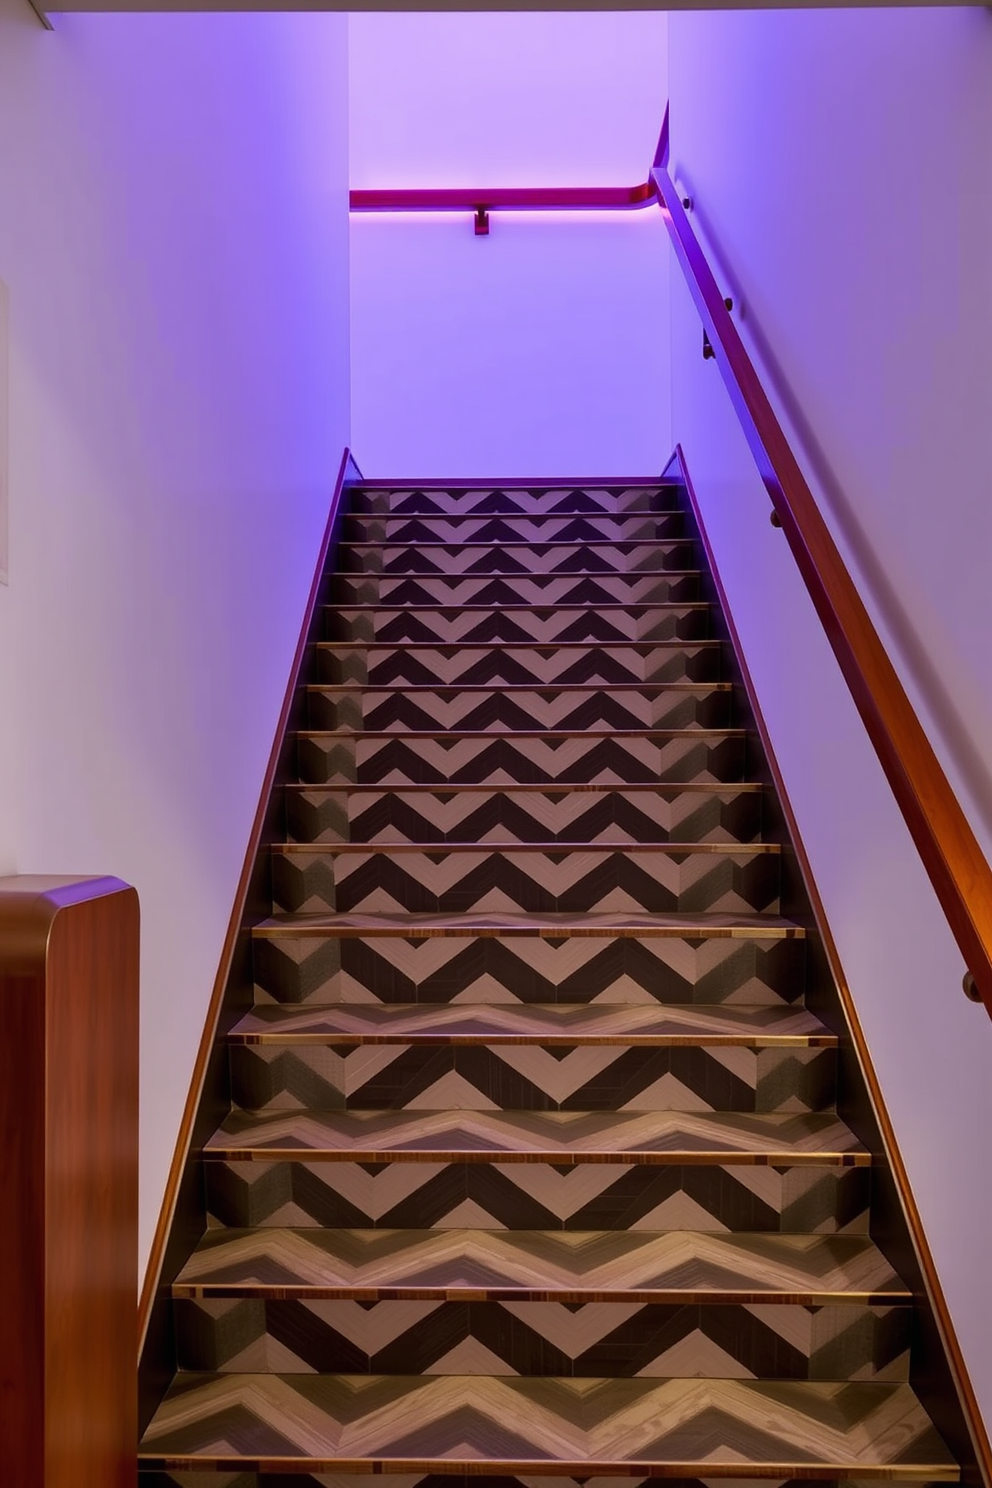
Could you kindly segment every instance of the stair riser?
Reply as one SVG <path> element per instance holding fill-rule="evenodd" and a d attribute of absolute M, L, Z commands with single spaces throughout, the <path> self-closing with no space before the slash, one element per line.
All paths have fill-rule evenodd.
<path fill-rule="evenodd" d="M 597 1302 L 566 1308 L 553 1302 L 380 1301 L 371 1306 L 353 1301 L 247 1299 L 179 1301 L 175 1305 L 179 1369 L 217 1372 L 478 1375 L 503 1374 L 563 1377 L 663 1377 L 689 1375 L 702 1378 L 907 1381 L 912 1312 L 908 1307 L 870 1307 L 853 1304 L 812 1307 L 786 1304 L 730 1305 L 637 1305 Z"/>
<path fill-rule="evenodd" d="M 610 514 L 620 512 L 661 512 L 681 509 L 676 486 L 591 488 L 566 486 L 538 487 L 484 488 L 441 487 L 381 489 L 358 488 L 350 493 L 350 510 L 357 514 L 481 514 L 554 513 L 560 510 Z"/>
<path fill-rule="evenodd" d="M 779 855 L 759 851 L 677 854 L 660 849 L 639 851 L 635 854 L 578 849 L 553 855 L 530 851 L 494 851 L 446 852 L 442 849 L 431 854 L 405 851 L 272 853 L 273 903 L 277 911 L 295 912 L 342 911 L 390 912 L 400 908 L 413 913 L 463 913 L 518 909 L 526 913 L 562 913 L 592 911 L 667 913 L 777 913 L 780 876 Z"/>
<path fill-rule="evenodd" d="M 630 642 L 700 641 L 711 638 L 711 615 L 709 606 L 602 611 L 592 606 L 581 608 L 534 608 L 510 611 L 495 607 L 487 611 L 476 609 L 349 609 L 327 608 L 324 615 L 323 638 L 328 641 L 431 642 L 452 643 L 537 642 L 543 644 L 586 641 L 608 645 Z"/>
<path fill-rule="evenodd" d="M 672 793 L 577 790 L 566 794 L 498 790 L 404 793 L 395 789 L 381 792 L 286 792 L 287 837 L 294 842 L 474 842 L 497 836 L 502 841 L 590 844 L 600 838 L 634 843 L 695 842 L 756 842 L 761 835 L 762 799 L 760 792 L 680 793 L 672 800 Z"/>
<path fill-rule="evenodd" d="M 563 543 L 524 544 L 515 549 L 506 544 L 474 546 L 461 541 L 431 547 L 418 543 L 342 543 L 337 550 L 338 573 L 370 575 L 476 576 L 509 575 L 522 578 L 532 574 L 570 575 L 577 573 L 630 576 L 697 569 L 698 561 L 697 545 L 688 539 L 669 542 Z"/>
<path fill-rule="evenodd" d="M 251 1111 L 409 1108 L 482 1110 L 693 1111 L 704 1110 L 773 1113 L 831 1110 L 836 1078 L 836 1052 L 824 1048 L 652 1047 L 618 1045 L 557 1047 L 552 1052 L 535 1045 L 447 1045 L 286 1046 L 232 1044 L 230 1051 L 232 1098 L 237 1106 Z"/>
<path fill-rule="evenodd" d="M 700 939 L 619 937 L 550 939 L 504 936 L 399 938 L 387 937 L 296 937 L 256 937 L 253 947 L 256 1001 L 283 1003 L 542 1003 L 733 1004 L 772 1005 L 799 1001 L 804 984 L 805 944 L 801 940 Z"/>
<path fill-rule="evenodd" d="M 332 579 L 332 599 L 343 605 L 369 604 L 389 606 L 452 606 L 479 604 L 496 607 L 508 604 L 555 606 L 696 602 L 703 598 L 699 573 L 672 571 L 664 574 L 607 572 L 590 575 L 546 572 L 529 575 L 431 575 L 335 574 Z"/>
<path fill-rule="evenodd" d="M 572 690 L 564 686 L 508 692 L 496 687 L 469 692 L 456 688 L 407 692 L 401 686 L 387 692 L 370 688 L 351 692 L 311 689 L 308 694 L 309 728 L 316 730 L 412 732 L 460 731 L 469 732 L 623 730 L 708 728 L 719 729 L 731 726 L 732 694 L 728 691 L 657 689 L 647 686 L 617 692 L 607 687 Z"/>
<path fill-rule="evenodd" d="M 317 648 L 315 680 L 319 683 L 390 687 L 399 685 L 452 687 L 490 684 L 545 687 L 555 685 L 705 682 L 722 681 L 723 662 L 720 646 L 710 643 L 699 646 L 660 647 L 649 649 L 601 645 L 535 650 L 502 645 L 492 649 L 419 646 L 369 649 L 361 645 Z"/>
<path fill-rule="evenodd" d="M 521 516 L 499 515 L 448 517 L 441 515 L 394 514 L 390 516 L 352 515 L 346 519 L 344 537 L 347 542 L 385 542 L 397 544 L 428 542 L 458 543 L 473 542 L 509 543 L 531 542 L 535 544 L 599 542 L 657 542 L 685 537 L 685 517 L 681 512 L 630 514 L 625 517 L 606 515 Z"/>
<path fill-rule="evenodd" d="M 370 1165 L 348 1162 L 264 1161 L 209 1159 L 204 1164 L 208 1210 L 213 1223 L 242 1227 L 444 1228 L 577 1230 L 616 1229 L 724 1231 L 767 1233 L 867 1234 L 871 1169 L 812 1166 L 710 1165 L 579 1163 L 569 1168 L 537 1162 L 495 1163 L 401 1161 Z"/>
<path fill-rule="evenodd" d="M 716 735 L 695 737 L 691 734 L 667 738 L 663 736 L 547 738 L 531 737 L 476 738 L 362 738 L 358 736 L 312 737 L 303 734 L 298 740 L 297 761 L 301 779 L 304 783 L 431 784 L 574 784 L 679 782 L 728 783 L 746 780 L 750 761 L 749 741 L 745 737 Z"/>

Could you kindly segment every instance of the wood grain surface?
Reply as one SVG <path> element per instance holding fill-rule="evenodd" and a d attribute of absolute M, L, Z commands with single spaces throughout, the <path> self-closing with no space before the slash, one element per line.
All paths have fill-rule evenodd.
<path fill-rule="evenodd" d="M 138 904 L 136 892 L 117 879 L 0 878 L 0 1135 L 5 1161 L 0 1167 L 0 1305 L 6 1345 L 0 1352 L 0 1427 L 4 1482 L 50 1488 L 123 1488 L 134 1483 L 136 1452 L 135 1311 L 137 1292 L 138 1028 Z"/>

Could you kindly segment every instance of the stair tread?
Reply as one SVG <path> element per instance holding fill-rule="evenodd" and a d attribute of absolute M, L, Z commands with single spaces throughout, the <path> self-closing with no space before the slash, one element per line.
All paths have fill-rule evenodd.
<path fill-rule="evenodd" d="M 711 913 L 697 915 L 685 913 L 597 912 L 529 914 L 523 911 L 492 911 L 473 913 L 349 912 L 280 913 L 263 919 L 252 928 L 254 936 L 311 935 L 380 935 L 419 938 L 432 935 L 459 936 L 540 936 L 545 937 L 658 936 L 676 938 L 788 939 L 805 937 L 805 927 L 782 916 Z"/>
<path fill-rule="evenodd" d="M 554 521 L 571 519 L 646 520 L 663 519 L 681 514 L 675 509 L 638 509 L 623 511 L 613 511 L 603 508 L 597 510 L 574 508 L 540 512 L 511 511 L 503 512 L 449 512 L 437 511 L 420 513 L 414 512 L 349 512 L 349 520 L 405 523 L 435 519 L 446 521 L 473 521 L 477 522 L 500 521 Z"/>
<path fill-rule="evenodd" d="M 387 580 L 399 583 L 420 583 L 440 580 L 456 584 L 467 582 L 521 580 L 563 580 L 582 579 L 635 581 L 646 578 L 662 578 L 670 580 L 703 577 L 707 571 L 696 568 L 633 569 L 621 570 L 599 568 L 593 569 L 570 569 L 559 570 L 477 570 L 446 572 L 438 570 L 332 570 L 332 577 L 349 581 Z M 397 544 L 367 544 L 363 546 L 402 546 Z M 418 548 L 425 545 L 413 544 Z"/>
<path fill-rule="evenodd" d="M 680 488 L 681 482 L 678 477 L 648 475 L 626 477 L 572 477 L 513 478 L 493 480 L 476 477 L 449 479 L 432 478 L 421 480 L 363 477 L 356 481 L 354 492 L 387 491 L 397 495 L 416 495 L 439 491 L 449 495 L 474 492 L 503 496 L 509 492 L 544 493 L 557 490 L 567 490 L 583 494 L 608 492 L 611 496 L 631 490 L 660 491 Z"/>
<path fill-rule="evenodd" d="M 338 546 L 343 549 L 370 548 L 474 548 L 499 550 L 516 549 L 531 551 L 552 547 L 589 548 L 618 548 L 690 546 L 698 541 L 693 537 L 657 537 L 653 536 L 615 539 L 605 538 L 573 539 L 560 539 L 552 536 L 540 541 L 529 540 L 521 541 L 463 540 L 413 540 L 407 541 L 386 539 L 342 540 Z M 408 514 L 405 520 L 413 520 L 422 515 L 425 520 L 432 515 L 444 519 L 444 513 L 428 514 Z"/>
<path fill-rule="evenodd" d="M 721 640 L 708 638 L 687 640 L 681 639 L 641 640 L 621 638 L 607 641 L 595 640 L 561 641 L 510 640 L 486 641 L 429 639 L 412 641 L 349 639 L 316 642 L 317 649 L 331 651 L 453 651 L 468 650 L 484 652 L 512 653 L 516 651 L 552 652 L 574 650 L 602 652 L 629 651 L 648 653 L 659 650 L 686 650 L 719 649 L 724 644 Z"/>
<path fill-rule="evenodd" d="M 726 1234 L 690 1231 L 570 1231 L 273 1229 L 209 1230 L 177 1278 L 173 1296 L 255 1294 L 268 1287 L 274 1292 L 383 1295 L 388 1292 L 426 1299 L 470 1293 L 502 1298 L 552 1296 L 557 1300 L 746 1302 L 784 1297 L 808 1306 L 857 1301 L 906 1302 L 911 1294 L 878 1249 L 867 1237 L 764 1234 Z"/>
<path fill-rule="evenodd" d="M 422 683 L 379 683 L 373 682 L 309 683 L 305 690 L 309 692 L 354 694 L 359 693 L 437 694 L 450 693 L 457 696 L 467 693 L 603 693 L 625 692 L 656 693 L 687 692 L 693 693 L 732 692 L 734 684 L 720 681 L 700 682 L 675 681 L 671 682 L 614 682 L 610 681 L 576 682 L 563 680 L 549 683 L 542 682 L 506 683 L 498 681 L 483 683 L 436 682 Z"/>
<path fill-rule="evenodd" d="M 544 613 L 555 614 L 572 613 L 585 614 L 591 611 L 621 611 L 625 613 L 643 612 L 710 611 L 714 608 L 710 601 L 678 601 L 630 602 L 617 601 L 580 603 L 576 601 L 539 603 L 476 604 L 471 602 L 459 604 L 420 604 L 415 607 L 386 603 L 348 603 L 322 605 L 325 612 L 336 615 L 352 614 L 407 615 L 425 613 L 469 613 L 492 614 L 508 612 Z"/>
<path fill-rule="evenodd" d="M 539 1161 L 568 1165 L 587 1161 L 725 1163 L 870 1165 L 871 1157 L 848 1127 L 831 1113 L 767 1114 L 701 1111 L 605 1112 L 400 1109 L 396 1110 L 252 1112 L 233 1110 L 205 1145 L 205 1155 L 237 1160 L 239 1156 L 293 1157 L 307 1154 L 324 1159 L 360 1162 L 407 1161 Z"/>
<path fill-rule="evenodd" d="M 570 1047 L 577 1043 L 754 1047 L 834 1047 L 838 1039 L 811 1013 L 801 1007 L 735 1004 L 731 1006 L 623 1004 L 318 1004 L 308 1003 L 304 1009 L 268 1004 L 253 1009 L 236 1023 L 227 1037 L 234 1042 L 373 1044 L 382 1042 L 467 1043 L 504 1043 Z"/>
<path fill-rule="evenodd" d="M 753 731 L 742 727 L 708 728 L 696 726 L 669 729 L 647 726 L 639 729 L 583 729 L 579 737 L 574 730 L 546 729 L 459 730 L 455 729 L 407 730 L 401 737 L 393 730 L 363 730 L 359 733 L 352 729 L 302 729 L 295 732 L 296 739 L 344 739 L 354 742 L 358 740 L 435 739 L 455 741 L 474 739 L 490 741 L 504 740 L 537 739 L 546 742 L 554 740 L 606 740 L 623 739 L 704 741 L 713 739 L 740 738 L 754 738 Z M 450 688 L 454 692 L 462 689 Z"/>
<path fill-rule="evenodd" d="M 457 853 L 475 853 L 480 855 L 514 853 L 542 853 L 560 856 L 615 854 L 697 854 L 707 856 L 742 856 L 781 855 L 781 845 L 773 842 L 697 841 L 683 842 L 675 840 L 647 843 L 624 840 L 599 840 L 589 843 L 579 843 L 555 839 L 539 842 L 508 839 L 471 842 L 440 841 L 308 842 L 285 842 L 272 844 L 272 851 L 292 855 L 318 855 L 419 853 L 437 855 Z"/>
<path fill-rule="evenodd" d="M 514 795 L 520 793 L 536 793 L 547 795 L 648 794 L 704 795 L 719 794 L 733 795 L 768 793 L 769 787 L 761 781 L 658 781 L 622 782 L 529 782 L 498 784 L 453 782 L 384 784 L 364 782 L 313 784 L 305 782 L 291 782 L 284 785 L 286 790 L 318 795 L 334 795 L 369 794 L 394 796 L 419 795 L 443 795 L 467 793 L 486 795 Z"/>
<path fill-rule="evenodd" d="M 703 1477 L 769 1474 L 784 1478 L 830 1469 L 841 1475 L 956 1481 L 960 1472 L 910 1387 L 872 1382 L 839 1384 L 693 1379 L 540 1378 L 487 1376 L 261 1375 L 180 1374 L 148 1427 L 141 1448 L 141 1466 L 210 1463 L 236 1470 L 246 1456 L 256 1470 L 275 1470 L 304 1460 L 311 1471 L 368 1470 L 373 1463 L 395 1471 L 485 1472 L 629 1472 L 634 1465 L 666 1464 L 666 1474 Z"/>

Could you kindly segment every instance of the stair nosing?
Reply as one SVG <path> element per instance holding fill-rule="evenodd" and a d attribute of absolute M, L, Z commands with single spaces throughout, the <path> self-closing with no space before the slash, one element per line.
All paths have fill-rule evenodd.
<path fill-rule="evenodd" d="M 471 580 L 492 581 L 552 579 L 564 580 L 589 578 L 603 580 L 619 579 L 634 580 L 645 578 L 662 578 L 671 580 L 689 577 L 700 578 L 708 574 L 706 570 L 691 568 L 672 568 L 668 569 L 644 570 L 602 569 L 590 570 L 527 571 L 519 570 L 458 571 L 446 573 L 438 570 L 350 570 L 334 569 L 327 572 L 329 578 L 351 580 L 386 580 L 400 582 L 424 582 L 438 580 L 459 583 Z M 406 606 L 385 606 L 389 608 L 406 608 Z M 565 603 L 564 608 L 574 607 Z"/>
<path fill-rule="evenodd" d="M 839 1150 L 828 1148 L 798 1152 L 769 1146 L 768 1150 L 741 1152 L 730 1149 L 675 1148 L 662 1152 L 641 1150 L 624 1152 L 593 1148 L 580 1153 L 534 1148 L 523 1152 L 503 1149 L 424 1147 L 415 1149 L 366 1147 L 352 1149 L 271 1145 L 250 1147 L 232 1143 L 203 1147 L 203 1162 L 280 1162 L 377 1164 L 412 1163 L 490 1165 L 500 1163 L 573 1167 L 588 1165 L 683 1167 L 798 1167 L 869 1168 L 873 1161 L 871 1153 L 864 1150 Z"/>
<path fill-rule="evenodd" d="M 430 730 L 384 730 L 300 729 L 293 731 L 291 736 L 298 738 L 394 739 L 398 738 L 483 739 L 551 738 L 575 740 L 633 738 L 692 739 L 723 738 L 758 739 L 756 730 L 741 727 L 714 728 L 698 726 L 668 729 L 646 726 L 639 729 L 588 729 L 577 733 L 574 729 L 488 730 L 448 730 L 441 728 Z"/>
<path fill-rule="evenodd" d="M 357 938 L 382 936 L 421 939 L 436 935 L 467 938 L 488 937 L 565 939 L 574 937 L 603 939 L 620 938 L 754 939 L 759 940 L 806 939 L 806 926 L 782 916 L 741 916 L 717 913 L 708 916 L 642 915 L 643 924 L 635 924 L 636 915 L 562 914 L 560 920 L 548 915 L 506 915 L 504 924 L 496 912 L 463 913 L 456 915 L 440 913 L 386 915 L 379 912 L 306 912 L 264 917 L 251 926 L 252 938 L 300 937 Z M 611 917 L 620 923 L 606 923 Z"/>
<path fill-rule="evenodd" d="M 604 508 L 598 511 L 576 510 L 562 510 L 531 512 L 518 511 L 510 512 L 411 512 L 407 513 L 390 511 L 378 512 L 347 511 L 346 520 L 407 523 L 415 521 L 492 522 L 578 520 L 660 521 L 685 515 L 679 507 L 651 509 L 651 508 L 612 512 Z"/>
<path fill-rule="evenodd" d="M 476 792 L 499 794 L 513 794 L 519 792 L 553 794 L 594 794 L 622 792 L 650 793 L 672 791 L 680 795 L 730 793 L 760 794 L 768 792 L 770 788 L 765 782 L 683 782 L 658 780 L 660 781 L 585 783 L 566 782 L 562 784 L 525 782 L 517 784 L 443 783 L 381 784 L 362 782 L 308 784 L 302 781 L 286 782 L 282 789 L 312 793 L 443 794 Z"/>
<path fill-rule="evenodd" d="M 549 603 L 485 605 L 471 604 L 436 604 L 411 606 L 370 603 L 323 604 L 320 608 L 330 613 L 367 612 L 423 613 L 441 610 L 460 612 L 496 613 L 524 611 L 529 612 L 546 610 L 553 613 L 562 610 L 590 611 L 635 610 L 653 611 L 686 610 L 701 611 L 715 608 L 710 601 L 686 601 L 634 602 L 626 605 L 622 601 L 598 602 L 590 601 L 583 603 L 571 601 L 560 604 Z"/>
<path fill-rule="evenodd" d="M 593 1304 L 735 1306 L 909 1306 L 913 1300 L 912 1291 L 876 1288 L 868 1291 L 732 1290 L 706 1292 L 698 1289 L 636 1288 L 584 1289 L 580 1288 L 451 1286 L 439 1287 L 394 1285 L 372 1286 L 323 1285 L 319 1284 L 230 1282 L 180 1283 L 173 1283 L 169 1295 L 175 1300 L 254 1298 L 270 1300 L 349 1300 L 366 1301 L 539 1302 Z"/>
<path fill-rule="evenodd" d="M 533 650 L 550 651 L 579 649 L 597 651 L 634 650 L 638 651 L 716 649 L 725 645 L 719 638 L 646 640 L 619 638 L 615 640 L 558 641 L 512 640 L 482 641 L 463 640 L 447 641 L 438 639 L 434 640 L 395 641 L 357 638 L 338 640 L 321 640 L 313 643 L 317 650 L 458 650 L 465 649 L 499 651 Z"/>
<path fill-rule="evenodd" d="M 536 492 L 563 489 L 587 491 L 621 491 L 631 489 L 657 490 L 682 489 L 683 481 L 678 477 L 637 476 L 628 479 L 613 476 L 571 478 L 555 477 L 540 478 L 518 477 L 490 480 L 474 477 L 447 480 L 435 477 L 422 481 L 398 480 L 383 478 L 361 478 L 351 485 L 351 491 L 358 493 L 383 490 L 399 493 L 416 494 L 431 491 L 440 491 L 450 494 L 461 491 L 483 491 L 495 493 L 511 490 L 520 490 Z"/>
<path fill-rule="evenodd" d="M 306 692 L 343 692 L 349 694 L 363 692 L 436 693 L 513 693 L 580 692 L 602 693 L 625 692 L 686 693 L 733 692 L 735 684 L 731 682 L 613 682 L 575 683 L 564 680 L 559 682 L 505 683 L 497 680 L 489 683 L 374 683 L 305 683 Z M 572 731 L 572 737 L 584 738 L 586 733 Z"/>
<path fill-rule="evenodd" d="M 270 843 L 271 851 L 292 854 L 400 852 L 431 853 L 466 852 L 495 853 L 530 852 L 546 854 L 601 853 L 637 854 L 642 853 L 678 853 L 723 856 L 751 855 L 781 856 L 783 845 L 773 842 L 686 842 L 675 840 L 645 843 L 621 840 L 584 843 L 556 840 L 522 842 L 510 840 L 475 842 L 443 841 L 305 842 L 285 841 Z"/>
<path fill-rule="evenodd" d="M 529 551 L 540 547 L 573 547 L 577 548 L 620 547 L 664 547 L 693 545 L 700 540 L 694 536 L 648 537 L 641 538 L 620 538 L 615 540 L 600 538 L 560 540 L 552 537 L 541 541 L 467 540 L 463 542 L 456 541 L 430 540 L 393 541 L 388 539 L 368 540 L 342 539 L 337 545 L 339 549 L 370 548 L 477 548 L 502 550 L 521 548 Z M 412 515 L 406 520 L 444 520 L 443 514 L 433 514 L 421 519 Z"/>
<path fill-rule="evenodd" d="M 572 1035 L 518 1035 L 484 1031 L 472 1034 L 421 1033 L 414 1030 L 397 1034 L 341 1032 L 299 1033 L 274 1029 L 270 1032 L 230 1032 L 223 1038 L 226 1045 L 242 1047 L 274 1046 L 283 1047 L 358 1047 L 403 1046 L 426 1047 L 490 1047 L 590 1048 L 599 1047 L 624 1048 L 704 1048 L 787 1049 L 838 1048 L 840 1039 L 832 1034 L 746 1036 L 707 1034 L 661 1035 L 576 1033 Z"/>

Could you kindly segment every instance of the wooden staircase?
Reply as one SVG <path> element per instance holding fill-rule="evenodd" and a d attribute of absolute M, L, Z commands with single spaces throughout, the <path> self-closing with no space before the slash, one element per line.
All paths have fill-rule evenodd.
<path fill-rule="evenodd" d="M 294 734 L 297 779 L 284 788 L 284 841 L 267 850 L 273 911 L 252 932 L 254 1001 L 221 1036 L 230 1112 L 192 1156 L 205 1232 L 163 1291 L 169 1355 L 145 1366 L 174 1378 L 150 1412 L 140 1452 L 143 1488 L 271 1488 L 290 1483 L 356 1488 L 368 1473 L 386 1474 L 391 1488 L 444 1488 L 471 1476 L 497 1488 L 615 1488 L 614 1479 L 957 1482 L 963 1430 L 849 1041 L 684 486 L 672 479 L 653 485 L 354 489 L 323 627 L 305 682 L 308 725 Z"/>

